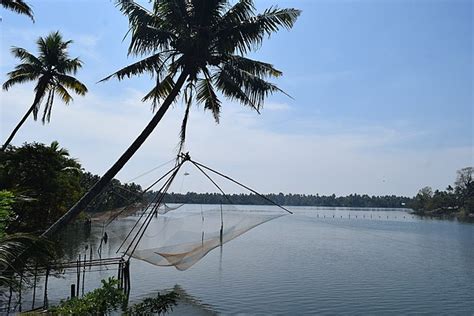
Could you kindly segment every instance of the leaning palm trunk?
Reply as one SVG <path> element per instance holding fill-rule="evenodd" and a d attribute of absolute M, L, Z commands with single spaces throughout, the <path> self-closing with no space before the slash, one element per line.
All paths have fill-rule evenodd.
<path fill-rule="evenodd" d="M 178 79 L 174 87 L 157 112 L 142 132 L 116 162 L 86 194 L 60 218 L 41 235 L 43 237 L 49 237 L 66 225 L 78 215 L 96 196 L 100 194 L 107 185 L 129 160 L 146 140 L 161 120 L 171 104 L 172 104 L 185 82 L 187 77 L 187 73 L 184 69 Z"/>
<path fill-rule="evenodd" d="M 2 152 L 5 151 L 8 146 L 13 139 L 16 134 L 20 128 L 31 114 L 34 110 L 37 105 L 37 101 L 35 98 L 35 101 L 23 117 L 13 130 L 8 138 L 3 145 L 1 149 Z"/>

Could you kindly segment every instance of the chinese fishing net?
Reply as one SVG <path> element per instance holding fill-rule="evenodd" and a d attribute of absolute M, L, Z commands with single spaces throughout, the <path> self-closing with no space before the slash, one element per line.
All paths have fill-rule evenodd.
<path fill-rule="evenodd" d="M 186 270 L 196 263 L 212 250 L 219 247 L 264 223 L 287 214 L 279 211 L 269 211 L 264 207 L 235 207 L 227 195 L 222 195 L 222 204 L 212 205 L 187 204 L 183 205 L 164 206 L 163 201 L 158 198 L 145 209 L 137 219 L 136 223 L 120 247 L 122 253 L 157 266 L 173 266 L 179 270 Z M 167 190 L 163 191 L 176 189 L 176 178 L 190 173 L 184 170 L 178 170 L 166 188 L 166 179 L 163 187 Z M 222 188 L 208 175 L 202 177 L 203 169 L 194 171 L 209 185 L 209 181 L 222 192 Z M 203 190 L 207 190 L 202 183 Z"/>
<path fill-rule="evenodd" d="M 186 270 L 196 263 L 212 250 L 238 237 L 248 231 L 264 223 L 284 215 L 280 213 L 260 211 L 244 211 L 230 205 L 222 205 L 222 212 L 219 206 L 186 205 L 178 211 L 158 216 L 152 219 L 146 231 L 134 252 L 128 250 L 126 254 L 157 266 L 173 266 L 180 270 Z"/>

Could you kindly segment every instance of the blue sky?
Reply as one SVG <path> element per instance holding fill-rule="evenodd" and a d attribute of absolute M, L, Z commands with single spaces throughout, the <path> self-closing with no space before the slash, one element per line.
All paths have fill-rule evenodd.
<path fill-rule="evenodd" d="M 280 32 L 267 41 L 252 57 L 270 62 L 285 73 L 276 83 L 294 99 L 281 95 L 271 96 L 261 116 L 230 102 L 226 102 L 221 124 L 216 126 L 210 114 L 197 107 L 193 110 L 189 128 L 191 135 L 186 146 L 195 157 L 245 181 L 264 192 L 339 194 L 357 193 L 414 195 L 425 184 L 440 189 L 453 182 L 456 170 L 473 164 L 473 1 L 449 0 L 380 1 L 256 0 L 259 11 L 273 4 L 302 9 L 303 13 L 293 30 Z M 20 46 L 35 52 L 34 39 L 59 29 L 67 39 L 74 39 L 70 55 L 80 56 L 86 65 L 76 76 L 88 85 L 90 92 L 86 97 L 78 97 L 68 109 L 57 101 L 51 124 L 44 126 L 31 120 L 20 132 L 14 143 L 37 140 L 48 143 L 56 139 L 93 172 L 102 173 L 129 144 L 151 117 L 150 106 L 140 102 L 140 98 L 152 86 L 148 77 L 95 84 L 98 80 L 134 60 L 126 56 L 128 40 L 121 41 L 127 30 L 127 21 L 110 0 L 28 0 L 35 12 L 36 23 L 32 24 L 27 18 L 2 10 L 0 80 L 16 63 L 7 51 L 12 46 Z M 175 152 L 183 107 L 178 103 L 152 137 L 119 175 L 120 180 L 126 180 L 171 158 Z M 1 136 L 5 138 L 33 99 L 31 86 L 26 85 L 2 94 Z M 198 191 L 207 190 L 191 178 L 186 189 Z"/>

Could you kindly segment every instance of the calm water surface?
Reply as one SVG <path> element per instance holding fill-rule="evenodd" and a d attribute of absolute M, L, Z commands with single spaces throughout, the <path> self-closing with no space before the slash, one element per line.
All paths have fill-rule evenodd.
<path fill-rule="evenodd" d="M 172 267 L 158 267 L 136 260 L 131 263 L 132 286 L 131 301 L 136 302 L 143 298 L 156 295 L 157 291 L 175 289 L 182 294 L 183 299 L 175 314 L 307 314 L 451 314 L 474 315 L 474 225 L 456 222 L 414 218 L 404 210 L 340 209 L 291 207 L 295 214 L 281 217 L 260 226 L 214 250 L 187 271 L 178 271 Z M 103 256 L 114 256 L 119 242 L 126 234 L 137 218 L 127 218 L 114 223 L 114 227 L 107 229 L 109 240 L 103 251 Z M 67 295 L 70 282 L 76 275 L 66 275 L 66 279 L 52 279 L 49 296 L 53 303 Z M 67 254 L 73 259 L 79 251 L 85 253 L 84 246 L 91 243 L 95 248 L 101 235 L 101 225 L 94 225 L 90 236 L 83 238 L 72 232 L 70 237 L 82 238 L 83 242 Z M 87 274 L 85 283 L 86 291 L 98 285 L 100 279 L 117 274 L 115 269 Z M 201 206 L 187 205 L 174 212 L 196 212 Z M 239 209 L 273 209 L 265 206 L 239 206 Z"/>

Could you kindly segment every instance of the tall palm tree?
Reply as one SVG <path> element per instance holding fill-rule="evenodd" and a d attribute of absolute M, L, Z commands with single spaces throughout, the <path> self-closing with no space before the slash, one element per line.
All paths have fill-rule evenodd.
<path fill-rule="evenodd" d="M 50 121 L 52 107 L 55 95 L 60 97 L 64 103 L 69 104 L 73 99 L 68 90 L 70 89 L 79 95 L 85 95 L 87 91 L 86 86 L 75 78 L 69 74 L 75 75 L 78 69 L 82 67 L 82 62 L 77 58 L 70 59 L 68 52 L 68 47 L 73 41 L 64 41 L 59 32 L 53 32 L 44 38 L 40 37 L 37 42 L 37 45 L 39 53 L 38 58 L 23 48 L 13 47 L 11 51 L 13 55 L 21 60 L 21 63 L 16 66 L 15 69 L 7 74 L 9 78 L 3 85 L 3 89 L 7 90 L 13 85 L 30 81 L 37 81 L 35 89 L 35 97 L 33 103 L 20 121 L 14 129 L 2 147 L 2 152 L 8 146 L 19 129 L 31 114 L 37 119 L 39 110 L 43 100 L 46 97 L 42 119 L 43 124 Z"/>
<path fill-rule="evenodd" d="M 31 8 L 25 1 L 21 0 L 0 0 L 0 5 L 7 9 L 17 12 L 17 13 L 27 15 L 34 23 L 34 18 L 32 9 Z"/>
<path fill-rule="evenodd" d="M 187 103 L 181 130 L 181 143 L 185 141 L 186 125 L 191 104 L 196 101 L 212 112 L 214 118 L 218 121 L 222 104 L 217 93 L 260 111 L 266 96 L 281 89 L 266 79 L 283 74 L 270 64 L 243 57 L 248 53 L 259 48 L 265 38 L 282 28 L 291 29 L 301 11 L 294 9 L 280 9 L 274 6 L 257 15 L 253 0 L 241 0 L 231 6 L 228 0 L 155 0 L 151 11 L 130 0 L 119 0 L 118 4 L 121 10 L 129 19 L 131 39 L 128 54 L 147 57 L 116 72 L 103 80 L 114 77 L 119 79 L 147 73 L 154 77 L 156 84 L 144 97 L 142 101 L 151 101 L 157 111 L 149 123 L 138 137 L 117 161 L 89 191 L 60 219 L 45 232 L 45 236 L 52 234 L 79 213 L 114 177 L 144 142 L 160 121 L 170 106 L 181 93 Z"/>

